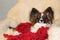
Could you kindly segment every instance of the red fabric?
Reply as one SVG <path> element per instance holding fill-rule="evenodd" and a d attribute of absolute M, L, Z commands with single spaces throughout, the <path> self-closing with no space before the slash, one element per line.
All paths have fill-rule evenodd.
<path fill-rule="evenodd" d="M 37 35 L 31 32 L 26 33 L 22 34 L 21 33 L 20 40 L 22 39 L 23 40 L 35 40 L 39 37 Z"/>
<path fill-rule="evenodd" d="M 44 40 L 48 38 L 48 33 L 47 32 L 49 28 L 47 27 L 43 27 L 42 25 L 41 29 L 40 27 L 36 34 L 38 35 L 40 40 Z"/>
<path fill-rule="evenodd" d="M 6 40 L 44 40 L 48 38 L 48 33 L 47 35 L 48 27 L 43 27 L 42 25 L 42 27 L 38 29 L 36 33 L 30 32 L 30 28 L 32 24 L 30 23 L 22 23 L 20 24 L 16 27 L 16 29 L 18 32 L 22 32 L 22 34 L 17 35 L 13 36 L 13 35 L 4 34 L 4 37 L 8 39 Z"/>
<path fill-rule="evenodd" d="M 25 33 L 30 31 L 30 26 L 31 28 L 32 24 L 27 22 L 25 23 L 20 23 L 16 28 L 16 29 L 18 32 Z"/>
<path fill-rule="evenodd" d="M 8 39 L 6 40 L 20 40 L 19 37 L 19 35 L 14 35 L 16 36 L 5 34 L 4 33 L 4 37 Z"/>
<path fill-rule="evenodd" d="M 29 32 L 27 33 L 21 34 L 13 36 L 12 34 L 12 36 L 7 34 L 4 34 L 4 37 L 8 39 L 6 40 L 37 40 L 38 38 L 39 37 L 35 34 L 31 32 Z"/>

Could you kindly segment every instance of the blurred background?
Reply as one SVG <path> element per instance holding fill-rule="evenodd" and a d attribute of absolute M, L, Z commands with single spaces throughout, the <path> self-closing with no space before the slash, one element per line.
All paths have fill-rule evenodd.
<path fill-rule="evenodd" d="M 6 15 L 11 7 L 15 5 L 17 1 L 18 0 L 0 0 L 0 20 L 4 20 L 6 16 Z"/>

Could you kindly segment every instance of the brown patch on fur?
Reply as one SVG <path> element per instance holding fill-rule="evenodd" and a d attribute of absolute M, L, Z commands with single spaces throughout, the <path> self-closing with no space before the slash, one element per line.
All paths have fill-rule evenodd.
<path fill-rule="evenodd" d="M 42 16 L 44 23 L 47 23 L 52 24 L 53 22 L 54 17 L 54 13 L 51 7 L 49 7 L 43 12 L 43 16 Z M 30 20 L 33 24 L 33 25 L 38 22 L 39 22 L 40 17 L 41 19 L 41 14 L 37 9 L 33 8 L 32 9 L 32 10 L 30 14 Z"/>
<path fill-rule="evenodd" d="M 38 22 L 40 17 L 41 17 L 41 13 L 37 10 L 34 8 L 33 8 L 30 14 L 30 20 L 32 23 L 33 24 L 34 24 Z"/>
<path fill-rule="evenodd" d="M 52 24 L 54 19 L 54 13 L 51 7 L 49 7 L 42 13 L 44 13 L 44 17 L 46 17 L 46 21 L 45 22 Z"/>

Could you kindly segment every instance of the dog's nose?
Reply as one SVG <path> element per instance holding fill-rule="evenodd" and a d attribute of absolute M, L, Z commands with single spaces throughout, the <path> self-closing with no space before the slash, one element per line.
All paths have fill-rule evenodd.
<path fill-rule="evenodd" d="M 39 21 L 40 23 L 44 23 L 42 16 Z"/>
<path fill-rule="evenodd" d="M 42 22 L 43 22 L 43 20 L 39 20 Z"/>

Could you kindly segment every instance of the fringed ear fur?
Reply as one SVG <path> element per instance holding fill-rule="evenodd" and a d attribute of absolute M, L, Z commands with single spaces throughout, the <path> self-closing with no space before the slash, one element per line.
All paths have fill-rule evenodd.
<path fill-rule="evenodd" d="M 37 9 L 33 8 L 32 9 L 32 10 L 30 14 L 30 21 L 31 21 L 33 25 L 38 22 L 41 15 L 41 14 Z"/>
<path fill-rule="evenodd" d="M 53 22 L 54 16 L 54 12 L 51 7 L 49 7 L 43 12 L 46 17 L 47 17 L 48 23 L 52 24 Z"/>

